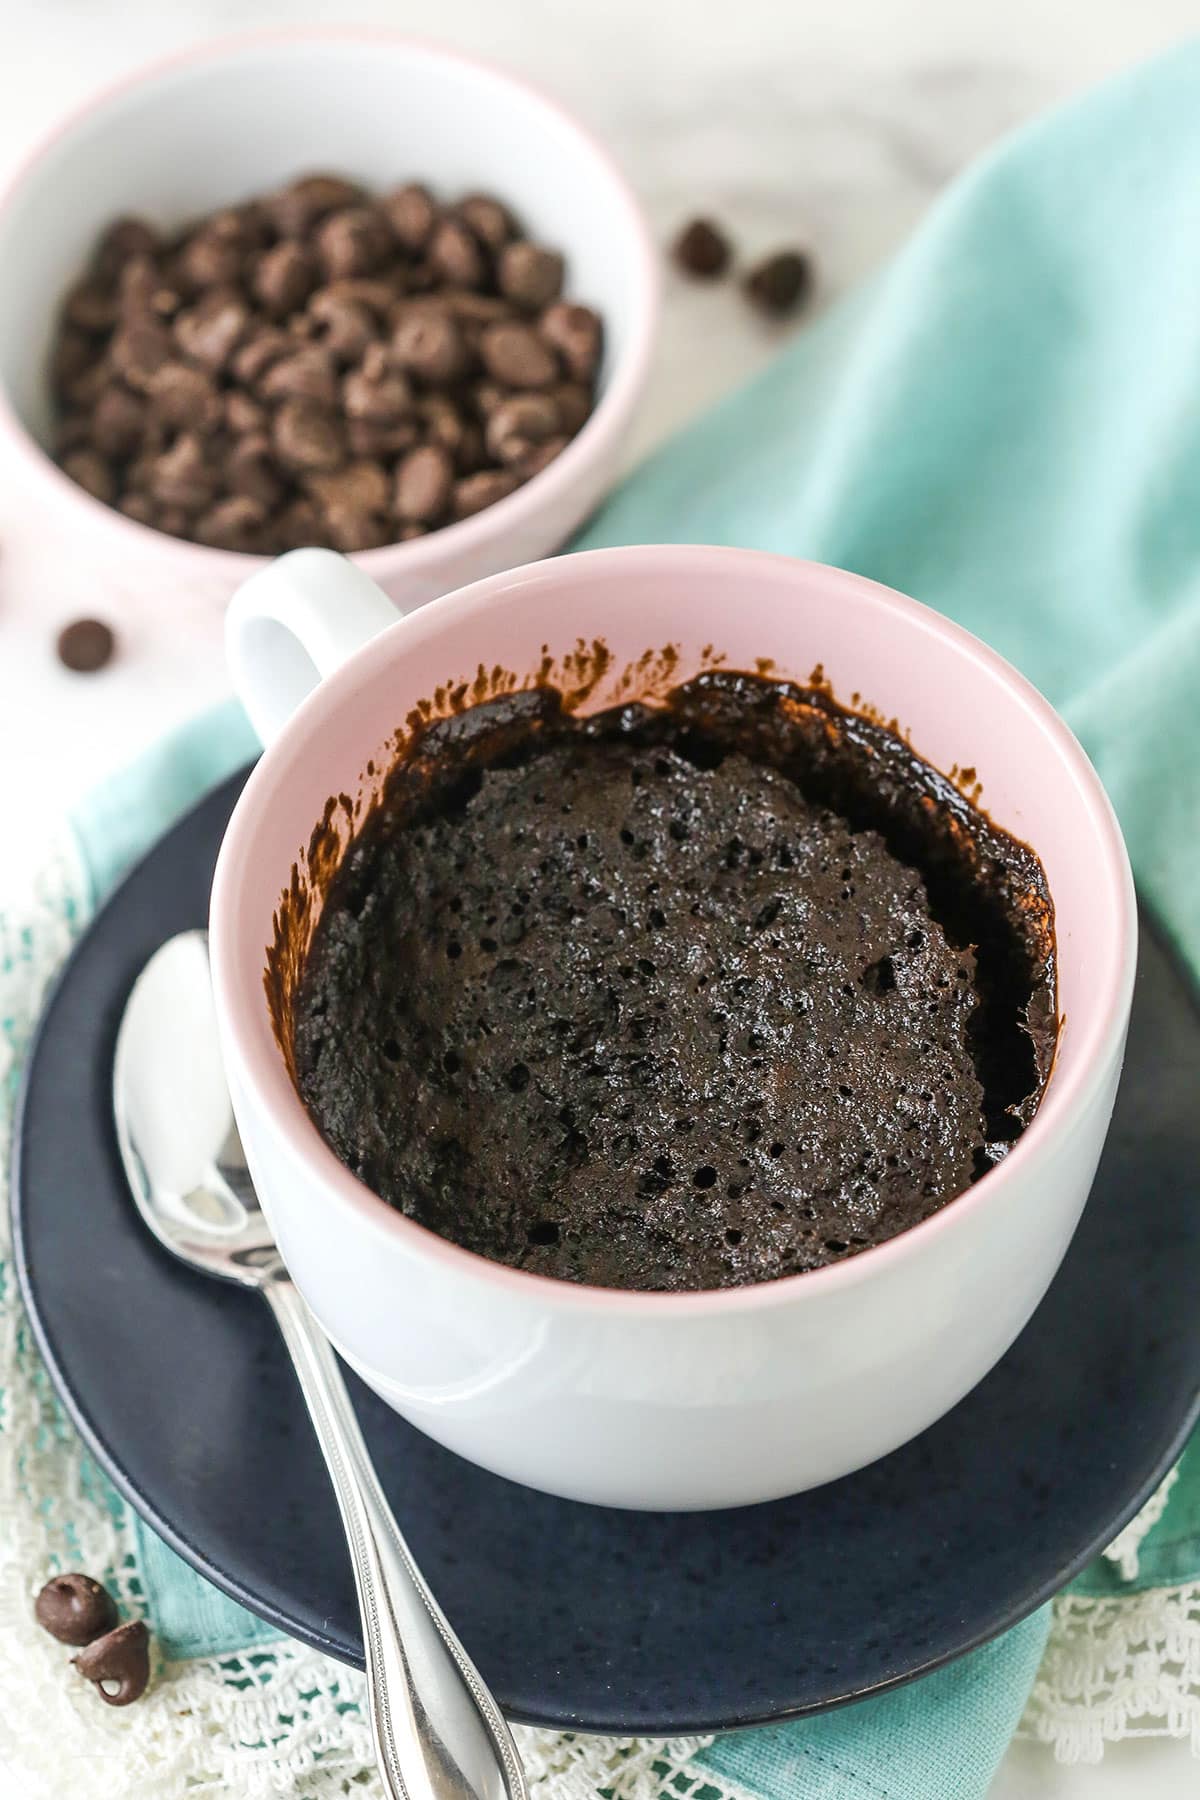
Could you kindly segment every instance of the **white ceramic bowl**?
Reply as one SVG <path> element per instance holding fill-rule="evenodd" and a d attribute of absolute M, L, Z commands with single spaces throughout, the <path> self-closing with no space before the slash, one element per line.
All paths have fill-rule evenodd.
<path fill-rule="evenodd" d="M 567 294 L 602 313 L 607 336 L 596 410 L 577 437 L 545 471 L 492 508 L 420 539 L 363 553 L 357 559 L 386 590 L 410 608 L 446 589 L 555 550 L 595 507 L 613 480 L 620 449 L 647 376 L 659 304 L 656 254 L 641 212 L 609 155 L 557 105 L 509 75 L 453 53 L 379 30 L 296 31 L 207 45 L 127 78 L 77 111 L 24 165 L 0 204 L 0 426 L 7 426 L 22 472 L 51 491 L 66 530 L 93 529 L 106 533 L 124 558 L 159 567 L 165 583 L 201 582 L 224 598 L 265 559 L 193 545 L 141 526 L 93 499 L 58 470 L 46 452 L 52 414 L 45 368 L 59 304 L 110 218 L 133 211 L 166 228 L 320 168 L 356 177 L 378 189 L 421 178 L 447 198 L 475 189 L 492 190 L 512 205 L 530 234 L 565 251 Z"/>
<path fill-rule="evenodd" d="M 1089 1191 L 1113 1105 L 1132 993 L 1137 933 L 1129 864 L 1112 810 L 1082 749 L 1045 700 L 996 654 L 942 616 L 878 585 L 838 570 L 738 550 L 651 547 L 580 553 L 494 577 L 401 619 L 359 571 L 326 552 L 297 552 L 254 578 L 227 619 L 234 680 L 269 746 L 241 796 L 222 848 L 212 895 L 211 948 L 218 1015 L 237 1116 L 255 1182 L 291 1272 L 341 1353 L 384 1398 L 433 1437 L 499 1473 L 573 1498 L 641 1507 L 690 1508 L 759 1501 L 822 1483 L 886 1453 L 932 1423 L 986 1374 L 1023 1327 L 1059 1265 Z M 818 1271 L 726 1291 L 669 1294 L 613 1291 L 557 1281 L 494 1264 L 446 1241 L 386 1206 L 334 1158 L 296 1094 L 274 1033 L 262 982 L 276 908 L 330 795 L 370 792 L 388 759 L 393 730 L 419 700 L 484 668 L 536 672 L 543 649 L 569 654 L 580 635 L 606 641 L 613 663 L 587 706 L 611 704 L 624 666 L 670 641 L 678 648 L 673 679 L 685 679 L 725 651 L 729 667 L 753 668 L 761 656 L 801 682 L 820 661 L 839 696 L 859 695 L 910 729 L 914 747 L 939 767 L 975 765 L 990 815 L 1039 852 L 1055 904 L 1061 1032 L 1052 1076 L 1037 1116 L 1001 1163 L 936 1215 L 893 1240 Z"/>

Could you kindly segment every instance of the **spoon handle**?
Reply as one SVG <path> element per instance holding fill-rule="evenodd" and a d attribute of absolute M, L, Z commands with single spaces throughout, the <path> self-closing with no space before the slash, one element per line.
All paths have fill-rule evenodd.
<path fill-rule="evenodd" d="M 332 1348 L 297 1290 L 285 1275 L 262 1286 L 289 1350 L 333 1484 L 350 1549 L 363 1626 L 370 1714 L 378 1764 L 389 1800 L 526 1800 L 526 1787 L 516 1747 L 502 1715 L 420 1575 L 381 1490 Z"/>

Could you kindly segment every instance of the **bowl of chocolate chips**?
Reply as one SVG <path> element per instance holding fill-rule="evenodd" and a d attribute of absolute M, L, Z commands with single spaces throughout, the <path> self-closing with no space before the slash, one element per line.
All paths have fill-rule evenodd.
<path fill-rule="evenodd" d="M 262 559 L 303 546 L 351 553 L 393 597 L 407 604 L 557 548 L 604 495 L 646 378 L 658 304 L 654 249 L 636 202 L 607 154 L 556 105 L 496 69 L 380 31 L 295 32 L 211 45 L 141 73 L 89 103 L 33 155 L 0 204 L 0 256 L 21 275 L 0 292 L 0 412 L 29 474 L 53 495 L 66 529 L 102 528 L 129 559 L 157 559 L 164 579 L 211 580 L 224 595 Z"/>

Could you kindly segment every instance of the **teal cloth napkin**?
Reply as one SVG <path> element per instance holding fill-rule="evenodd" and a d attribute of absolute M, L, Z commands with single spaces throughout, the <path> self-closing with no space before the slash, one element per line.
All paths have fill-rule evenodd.
<path fill-rule="evenodd" d="M 1142 892 L 1195 972 L 1200 960 L 1200 516 L 1200 45 L 1191 45 L 1100 89 L 1019 133 L 956 182 L 885 274 L 801 335 L 770 369 L 642 466 L 582 535 L 581 546 L 647 541 L 702 541 L 756 546 L 841 564 L 918 596 L 981 634 L 1024 670 L 1066 714 L 1096 762 L 1122 817 Z M 767 1800 L 969 1800 L 985 1792 L 1026 1699 L 1048 1630 L 1044 1612 L 976 1654 L 904 1690 L 812 1721 L 728 1736 L 703 1753 L 699 1765 Z M 179 810 L 250 752 L 246 722 L 232 707 L 189 728 L 95 798 L 78 816 L 78 832 L 100 893 Z M 152 1612 L 176 1655 L 233 1648 L 261 1630 L 144 1533 L 142 1547 Z M 1143 1547 L 1141 1584 L 1200 1576 L 1200 1452 L 1192 1448 L 1166 1513 Z M 1083 1591 L 1111 1594 L 1130 1589 L 1103 1563 L 1081 1580 Z"/>

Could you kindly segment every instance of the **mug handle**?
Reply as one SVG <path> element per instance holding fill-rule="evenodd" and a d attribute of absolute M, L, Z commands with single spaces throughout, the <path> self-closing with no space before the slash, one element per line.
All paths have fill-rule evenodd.
<path fill-rule="evenodd" d="M 312 548 L 288 552 L 248 579 L 236 592 L 227 609 L 225 632 L 226 656 L 235 691 L 264 747 L 270 744 L 305 697 L 347 658 L 402 616 L 400 609 L 353 562 L 331 550 Z"/>

